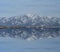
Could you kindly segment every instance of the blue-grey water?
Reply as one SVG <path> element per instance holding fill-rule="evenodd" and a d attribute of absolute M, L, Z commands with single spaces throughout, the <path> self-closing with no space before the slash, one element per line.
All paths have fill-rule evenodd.
<path fill-rule="evenodd" d="M 57 28 L 56 29 L 53 28 L 53 29 L 29 29 L 29 28 L 20 28 L 20 29 L 0 29 L 0 50 L 1 52 L 60 52 L 60 37 L 59 36 L 60 36 L 60 29 Z M 34 38 L 34 40 L 30 40 L 31 41 L 27 40 L 29 38 L 31 37 Z M 48 37 L 53 37 L 49 39 Z M 31 36 L 34 35 L 34 37 Z M 40 38 L 43 38 L 43 39 L 40 39 Z M 34 37 L 35 37 L 35 38 Z M 36 38 L 36 39 L 35 39 Z"/>
<path fill-rule="evenodd" d="M 0 51 L 3 52 L 60 52 L 60 38 L 59 38 L 45 39 L 40 40 L 30 41 L 22 40 L 9 38 L 0 38 Z"/>

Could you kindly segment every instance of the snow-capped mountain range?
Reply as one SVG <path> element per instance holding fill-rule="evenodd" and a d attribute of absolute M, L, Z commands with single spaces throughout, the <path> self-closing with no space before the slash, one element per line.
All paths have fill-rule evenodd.
<path fill-rule="evenodd" d="M 38 15 L 34 15 L 29 14 L 20 16 L 7 17 L 0 17 L 0 26 L 7 26 L 5 25 L 10 26 L 18 26 L 16 25 L 21 26 L 47 26 L 52 27 L 50 26 L 54 27 L 52 26 L 56 27 L 56 26 L 60 27 L 60 18 L 56 17 L 42 17 Z"/>
<path fill-rule="evenodd" d="M 38 27 L 39 26 L 43 28 L 38 29 L 40 28 L 34 29 L 30 28 L 26 28 L 12 29 L 0 29 L 0 36 L 3 37 L 9 37 L 23 39 L 30 40 L 34 40 L 38 39 L 47 38 L 59 37 L 60 35 L 60 18 L 58 17 L 42 17 L 38 15 L 33 15 L 30 14 L 26 15 L 19 16 L 7 17 L 0 17 L 0 26 L 23 26 L 27 27 L 28 26 L 32 26 L 30 27 L 34 26 Z M 48 28 L 44 29 L 43 27 L 51 27 L 53 28 Z M 57 27 L 55 28 L 52 27 Z M 58 29 L 58 27 L 59 27 L 59 28 Z"/>

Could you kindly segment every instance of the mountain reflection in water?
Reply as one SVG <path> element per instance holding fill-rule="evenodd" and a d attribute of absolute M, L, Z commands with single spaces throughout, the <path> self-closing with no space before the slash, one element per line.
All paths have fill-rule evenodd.
<path fill-rule="evenodd" d="M 38 29 L 26 28 L 14 29 L 10 28 L 12 29 L 0 29 L 0 37 L 9 37 L 13 38 L 26 39 L 34 39 L 34 40 L 42 38 L 48 38 L 59 37 L 60 35 L 60 29 L 58 28 L 52 28 L 48 29 L 50 28 L 44 29 Z"/>

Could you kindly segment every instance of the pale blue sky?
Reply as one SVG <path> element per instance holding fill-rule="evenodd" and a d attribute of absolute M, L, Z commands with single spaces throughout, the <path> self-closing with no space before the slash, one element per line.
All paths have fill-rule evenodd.
<path fill-rule="evenodd" d="M 39 14 L 43 16 L 55 16 L 59 17 L 60 15 L 60 0 L 0 0 L 0 16 L 14 16 L 23 14 L 27 14 L 31 13 L 35 14 Z"/>

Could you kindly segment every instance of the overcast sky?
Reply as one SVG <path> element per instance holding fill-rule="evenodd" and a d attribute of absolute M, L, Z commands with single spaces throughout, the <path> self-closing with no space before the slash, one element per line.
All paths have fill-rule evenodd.
<path fill-rule="evenodd" d="M 24 14 L 31 14 L 29 13 L 34 14 L 40 14 L 42 16 L 54 16 L 59 17 L 60 15 L 60 0 L 0 0 L 0 16 L 14 16 Z"/>

